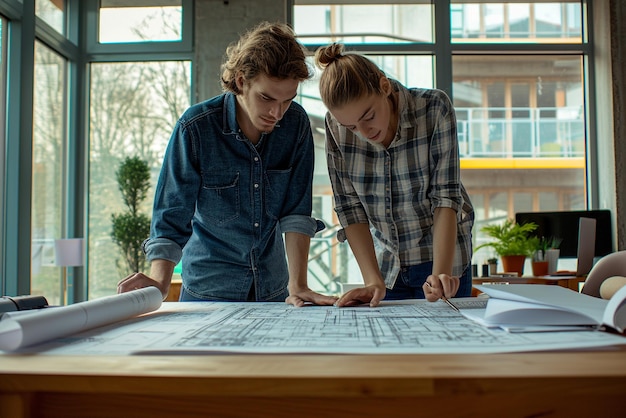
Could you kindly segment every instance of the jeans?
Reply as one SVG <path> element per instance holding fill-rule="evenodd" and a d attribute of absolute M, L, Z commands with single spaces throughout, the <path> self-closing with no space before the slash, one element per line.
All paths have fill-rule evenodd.
<path fill-rule="evenodd" d="M 207 297 L 202 297 L 196 296 L 192 294 L 185 290 L 184 286 L 181 286 L 181 290 L 179 298 L 179 302 L 196 302 L 205 301 L 225 301 L 222 299 L 214 299 Z M 284 292 L 279 294 L 271 300 L 266 300 L 269 302 L 284 302 L 289 295 L 288 291 L 285 287 Z M 253 302 L 256 300 L 255 293 L 253 289 L 251 289 L 248 294 L 246 301 Z"/>
<path fill-rule="evenodd" d="M 433 262 L 427 262 L 418 265 L 406 267 L 402 267 L 394 286 L 393 289 L 387 289 L 385 300 L 416 299 L 426 299 L 422 287 L 428 277 L 432 272 Z M 460 285 L 455 297 L 471 297 L 472 279 L 470 266 L 468 264 L 460 278 Z"/>

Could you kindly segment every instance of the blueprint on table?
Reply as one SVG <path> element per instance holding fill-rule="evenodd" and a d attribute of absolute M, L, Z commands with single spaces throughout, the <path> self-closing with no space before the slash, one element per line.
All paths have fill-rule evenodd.
<path fill-rule="evenodd" d="M 143 316 L 56 340 L 23 351 L 43 354 L 90 355 L 102 355 L 206 353 L 289 353 L 404 354 L 437 353 L 490 353 L 573 349 L 609 346 L 626 343 L 625 337 L 598 331 L 515 333 L 484 327 L 466 318 L 443 303 L 412 300 L 396 302 L 384 302 L 378 307 L 337 308 L 332 306 L 308 306 L 297 308 L 281 303 L 250 303 L 206 302 L 164 303 L 159 310 Z M 484 301 L 479 298 L 453 299 L 460 308 L 484 307 Z"/>

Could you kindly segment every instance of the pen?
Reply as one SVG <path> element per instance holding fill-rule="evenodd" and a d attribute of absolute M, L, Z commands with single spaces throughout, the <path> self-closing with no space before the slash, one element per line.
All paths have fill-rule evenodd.
<path fill-rule="evenodd" d="M 447 298 L 445 296 L 442 290 L 442 294 L 441 299 L 453 309 L 458 312 L 460 312 L 459 308 L 455 305 Z M 428 287 L 432 288 L 431 284 L 427 281 L 425 282 Z"/>

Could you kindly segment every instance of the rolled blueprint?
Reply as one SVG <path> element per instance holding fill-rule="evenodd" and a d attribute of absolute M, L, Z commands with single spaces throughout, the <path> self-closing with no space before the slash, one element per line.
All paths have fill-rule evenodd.
<path fill-rule="evenodd" d="M 11 351 L 94 328 L 110 324 L 156 310 L 162 305 L 162 293 L 157 287 L 147 287 L 125 293 L 113 295 L 65 306 L 41 309 L 21 315 L 15 315 L 11 313 L 5 313 L 0 321 L 0 350 Z"/>

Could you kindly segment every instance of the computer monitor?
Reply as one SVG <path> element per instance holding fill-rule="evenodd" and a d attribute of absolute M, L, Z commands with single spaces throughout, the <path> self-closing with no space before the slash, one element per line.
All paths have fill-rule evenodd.
<path fill-rule="evenodd" d="M 524 212 L 516 213 L 515 220 L 518 224 L 533 222 L 539 226 L 533 233 L 535 236 L 548 238 L 555 237 L 562 239 L 559 249 L 561 258 L 577 258 L 578 246 L 579 222 L 580 217 L 596 219 L 595 250 L 595 257 L 600 257 L 613 252 L 612 224 L 610 210 L 584 210 L 580 211 L 531 212 Z"/>

